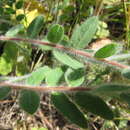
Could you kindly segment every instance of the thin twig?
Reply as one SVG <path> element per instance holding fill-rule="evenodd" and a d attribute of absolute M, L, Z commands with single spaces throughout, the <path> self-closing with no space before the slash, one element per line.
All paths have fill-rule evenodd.
<path fill-rule="evenodd" d="M 14 100 L 0 100 L 0 104 L 12 103 L 16 101 Z"/>

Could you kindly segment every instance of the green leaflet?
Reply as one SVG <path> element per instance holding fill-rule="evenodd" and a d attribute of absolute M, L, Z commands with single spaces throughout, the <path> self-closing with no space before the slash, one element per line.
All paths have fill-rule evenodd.
<path fill-rule="evenodd" d="M 125 78 L 130 79 L 130 68 L 125 68 L 127 69 L 123 69 L 121 73 L 122 73 L 122 74 Z"/>
<path fill-rule="evenodd" d="M 93 56 L 96 58 L 104 58 L 109 57 L 115 54 L 117 50 L 117 45 L 115 44 L 111 44 L 107 45 L 96 51 L 95 55 Z"/>
<path fill-rule="evenodd" d="M 21 24 L 14 26 L 10 29 L 7 31 L 5 35 L 11 37 L 15 36 L 21 31 L 24 29 L 24 26 Z"/>
<path fill-rule="evenodd" d="M 49 31 L 47 35 L 47 39 L 51 42 L 53 43 L 57 43 L 61 41 L 64 37 L 64 28 L 60 25 L 56 24 L 52 26 Z"/>
<path fill-rule="evenodd" d="M 82 68 L 85 66 L 83 64 L 73 58 L 66 54 L 62 52 L 54 51 L 53 50 L 53 54 L 57 60 L 58 60 L 62 63 L 69 66 L 70 67 L 74 69 L 77 69 Z"/>
<path fill-rule="evenodd" d="M 17 63 L 16 70 L 16 74 L 17 76 L 21 76 L 27 74 L 28 71 L 29 73 L 29 67 L 27 66 L 28 64 L 27 63 L 27 59 L 26 62 L 24 58 L 22 61 Z"/>
<path fill-rule="evenodd" d="M 15 14 L 16 12 L 13 8 L 7 7 L 8 8 L 4 8 L 6 9 L 6 13 L 12 15 L 10 14 Z"/>
<path fill-rule="evenodd" d="M 123 85 L 119 84 L 106 84 L 102 85 L 97 88 L 96 88 L 93 90 L 91 92 L 98 95 L 112 96 L 116 96 L 117 93 L 117 95 L 120 94 L 121 92 L 125 92 L 130 91 L 130 86 L 125 85 L 121 84 Z"/>
<path fill-rule="evenodd" d="M 51 95 L 51 99 L 55 107 L 69 120 L 73 123 L 74 123 L 79 126 L 83 128 L 87 128 L 88 124 L 87 126 L 87 121 L 84 116 L 74 103 L 71 101 L 69 99 L 65 94 L 61 93 L 52 93 Z"/>
<path fill-rule="evenodd" d="M 35 71 L 32 72 L 30 77 L 28 78 L 27 78 L 26 82 L 28 83 L 26 84 L 33 85 L 39 85 L 45 78 L 46 73 L 51 69 L 47 66 L 45 66 L 40 68 L 39 68 Z"/>
<path fill-rule="evenodd" d="M 16 20 L 19 21 L 23 20 L 25 18 L 25 14 L 19 14 L 18 16 L 17 14 Z"/>
<path fill-rule="evenodd" d="M 90 43 L 96 32 L 98 25 L 98 17 L 96 16 L 92 16 L 94 17 L 91 17 L 88 19 L 83 23 L 79 26 L 78 26 L 75 28 L 71 38 L 71 43 L 70 43 L 72 47 L 77 48 L 79 49 L 84 48 Z"/>
<path fill-rule="evenodd" d="M 18 10 L 19 9 L 23 7 L 24 3 L 24 2 L 25 1 L 21 0 L 19 1 L 15 4 L 15 6 Z"/>
<path fill-rule="evenodd" d="M 27 36 L 30 38 L 36 38 L 40 32 L 43 26 L 44 22 L 44 18 L 41 14 L 40 16 L 38 16 L 30 23 L 28 28 L 27 29 Z"/>
<path fill-rule="evenodd" d="M 5 87 L 0 87 L 0 100 L 5 99 L 3 98 L 7 97 L 11 90 L 11 88 L 9 87 L 7 87 L 3 86 Z"/>
<path fill-rule="evenodd" d="M 130 108 L 130 93 L 126 93 L 128 92 L 124 93 L 121 93 L 120 96 L 121 99 L 128 103 L 128 104 Z"/>
<path fill-rule="evenodd" d="M 80 27 L 81 26 L 77 25 L 74 30 L 70 40 L 71 41 L 70 44 L 73 48 L 74 47 L 79 48 L 77 47 L 76 47 L 80 40 L 81 40 L 80 31 Z"/>
<path fill-rule="evenodd" d="M 22 109 L 30 114 L 31 114 L 35 113 L 38 108 L 40 102 L 40 98 L 37 92 L 28 90 L 25 90 L 21 91 L 21 93 L 19 101 L 20 105 Z M 45 66 L 40 68 L 39 68 L 35 71 L 32 72 L 30 77 L 26 79 L 27 84 L 32 85 L 39 85 L 45 78 L 46 73 L 51 69 L 47 66 Z"/>
<path fill-rule="evenodd" d="M 40 103 L 40 98 L 37 92 L 29 90 L 22 90 L 20 93 L 19 104 L 21 108 L 25 111 L 30 114 L 34 114 L 38 108 Z"/>
<path fill-rule="evenodd" d="M 15 64 L 18 51 L 17 45 L 11 42 L 10 42 L 6 43 L 6 44 L 4 48 L 4 52 L 0 58 L 0 74 L 5 75 L 6 75 L 11 72 L 14 64 Z"/>
<path fill-rule="evenodd" d="M 80 68 L 80 69 L 73 70 L 70 68 L 69 67 L 65 73 L 65 79 L 68 85 L 71 86 L 75 86 L 73 87 L 80 86 L 84 81 L 84 70 Z"/>
<path fill-rule="evenodd" d="M 4 53 L 2 54 L 5 54 L 9 57 L 7 58 L 11 58 L 11 60 L 16 60 L 18 51 L 18 47 L 17 44 L 16 44 L 12 42 L 7 42 L 4 48 Z"/>
<path fill-rule="evenodd" d="M 13 66 L 13 62 L 14 61 L 10 60 L 10 57 L 9 59 L 7 55 L 2 55 L 2 57 L 0 57 L 0 74 L 5 75 L 6 75 L 12 71 Z"/>
<path fill-rule="evenodd" d="M 102 99 L 97 96 L 94 95 L 87 92 L 77 92 L 75 95 L 75 100 L 77 104 L 85 110 L 89 112 L 93 112 L 92 113 L 100 116 L 105 119 L 110 120 L 111 120 L 115 117 L 114 116 L 112 111 Z"/>
<path fill-rule="evenodd" d="M 63 72 L 62 69 L 57 67 L 58 68 L 50 69 L 50 70 L 46 72 L 46 77 L 45 82 L 46 80 L 47 85 L 51 86 L 55 86 L 59 83 L 62 76 L 63 76 Z"/>

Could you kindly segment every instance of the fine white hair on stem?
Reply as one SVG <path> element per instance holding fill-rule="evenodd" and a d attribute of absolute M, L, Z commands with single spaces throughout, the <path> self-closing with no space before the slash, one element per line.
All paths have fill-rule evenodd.
<path fill-rule="evenodd" d="M 105 63 L 105 64 L 114 66 L 118 67 L 122 69 L 129 68 L 129 66 L 125 65 L 122 64 L 114 61 L 112 61 L 105 59 L 97 59 L 93 57 L 94 56 L 89 53 L 84 51 L 83 51 L 72 48 L 69 47 L 69 48 L 59 44 L 55 44 L 47 42 L 44 42 L 39 40 L 25 39 L 27 38 L 12 37 L 0 36 L 0 40 L 6 40 L 17 41 L 21 41 L 26 42 L 37 45 L 46 45 L 62 51 L 65 52 L 71 53 L 73 54 L 77 54 L 84 57 L 97 60 L 97 61 L 100 60 L 100 61 Z"/>
<path fill-rule="evenodd" d="M 8 86 L 13 89 L 24 89 L 37 91 L 42 92 L 51 92 L 55 91 L 60 92 L 70 92 L 85 91 L 90 91 L 91 89 L 92 88 L 84 87 L 75 87 L 61 86 L 50 86 L 52 87 L 45 85 L 40 86 L 36 85 L 35 86 L 29 85 L 25 85 L 17 83 L 13 83 L 4 82 L 0 83 L 0 87 L 4 87 Z"/>
<path fill-rule="evenodd" d="M 4 81 L 5 82 L 15 82 L 23 80 L 31 76 L 31 74 L 25 74 L 27 75 L 16 77 L 17 76 L 10 77 L 12 76 L 1 76 L 0 78 L 0 82 Z"/>

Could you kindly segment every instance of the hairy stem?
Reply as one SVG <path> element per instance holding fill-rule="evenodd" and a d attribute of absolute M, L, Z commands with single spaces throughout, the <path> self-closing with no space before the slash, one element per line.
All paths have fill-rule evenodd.
<path fill-rule="evenodd" d="M 80 56 L 81 56 L 94 60 L 92 59 L 99 61 L 108 65 L 109 65 L 122 69 L 129 68 L 129 66 L 121 64 L 115 61 L 112 61 L 104 59 L 98 60 L 100 59 L 95 59 L 91 54 L 83 51 L 71 48 L 66 47 L 61 45 L 47 42 L 44 42 L 39 40 L 35 40 L 22 38 L 12 37 L 0 36 L 0 40 L 5 40 L 3 41 L 7 40 L 16 41 L 21 41 L 35 44 L 36 45 L 46 45 L 57 49 L 63 51 L 70 53 L 75 55 L 76 54 Z"/>
<path fill-rule="evenodd" d="M 0 84 L 0 87 L 4 87 L 9 86 L 13 89 L 24 89 L 37 91 L 44 92 L 51 92 L 55 91 L 60 92 L 69 92 L 84 91 L 90 91 L 91 89 L 92 88 L 88 88 L 86 87 L 87 88 L 83 87 L 75 87 L 61 86 L 57 86 L 51 87 L 53 86 L 49 87 L 47 86 L 46 88 L 44 84 L 44 86 L 38 86 L 24 85 L 14 83 L 2 82 Z"/>

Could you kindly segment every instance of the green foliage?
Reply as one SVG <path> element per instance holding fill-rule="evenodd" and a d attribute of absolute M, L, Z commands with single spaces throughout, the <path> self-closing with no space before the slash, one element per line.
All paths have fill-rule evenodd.
<path fill-rule="evenodd" d="M 8 44 L 7 42 L 4 48 L 4 52 L 0 58 L 0 74 L 5 75 L 9 74 L 12 70 L 15 63 L 18 51 L 18 50 L 17 46 L 13 43 L 12 42 L 8 42 Z"/>
<path fill-rule="evenodd" d="M 16 9 L 18 9 L 22 8 L 24 3 L 23 0 L 18 1 L 15 5 Z"/>
<path fill-rule="evenodd" d="M 30 38 L 36 38 L 40 32 L 43 27 L 44 22 L 44 18 L 41 14 L 40 16 L 38 16 L 32 21 L 27 29 L 27 36 Z"/>
<path fill-rule="evenodd" d="M 109 5 L 106 1 L 103 1 L 104 5 L 103 4 L 104 10 L 99 9 L 103 6 L 95 0 L 65 0 L 57 2 L 58 1 L 44 1 L 41 9 L 39 5 L 41 3 L 32 0 L 33 6 L 28 7 L 28 1 L 20 0 L 0 0 L 0 34 L 9 37 L 21 37 L 35 39 L 42 39 L 41 41 L 48 43 L 56 43 L 68 48 L 64 49 L 57 48 L 57 50 L 52 47 L 35 43 L 36 46 L 30 45 L 26 40 L 15 42 L 7 42 L 0 41 L 0 74 L 3 76 L 8 75 L 15 76 L 20 76 L 29 73 L 23 83 L 26 85 L 34 86 L 44 84 L 44 87 L 51 86 L 56 87 L 65 86 L 69 86 L 68 91 L 74 90 L 78 87 L 78 91 L 80 91 L 79 86 L 83 85 L 83 91 L 88 85 L 91 90 L 90 92 L 64 93 L 66 94 L 54 92 L 51 95 L 51 100 L 54 105 L 68 120 L 82 128 L 87 128 L 89 121 L 91 125 L 91 113 L 106 119 L 103 124 L 102 128 L 111 129 L 115 124 L 119 126 L 122 110 L 122 105 L 117 105 L 124 101 L 130 105 L 129 95 L 130 91 L 129 83 L 129 68 L 121 70 L 124 77 L 128 79 L 127 81 L 123 78 L 124 84 L 98 84 L 111 80 L 109 73 L 113 73 L 112 69 L 103 67 L 103 72 L 101 67 L 96 65 L 96 63 L 102 65 L 105 57 L 109 63 L 113 60 L 117 60 L 121 63 L 128 63 L 127 60 L 130 57 L 128 51 L 123 54 L 119 54 L 125 50 L 119 52 L 117 44 L 109 44 L 96 51 L 89 49 L 89 44 L 98 38 L 104 38 L 108 36 L 110 37 L 107 25 L 109 25 L 110 32 L 111 34 L 111 22 L 113 15 L 102 15 L 103 11 L 113 12 L 117 9 Z M 19 103 L 21 108 L 29 114 L 34 114 L 38 109 L 40 101 L 40 97 L 37 92 L 29 90 L 22 90 L 20 93 Z M 0 87 L 0 99 L 4 99 L 10 92 L 10 87 Z M 109 105 L 115 108 L 113 112 L 105 102 L 105 98 Z M 76 53 L 72 55 L 71 48 L 77 48 Z M 83 54 L 90 54 L 90 56 L 80 56 L 79 51 L 82 51 Z M 118 117 L 115 112 L 116 108 L 119 108 Z M 92 63 L 99 68 L 97 69 L 88 63 Z M 125 107 L 125 112 L 129 113 L 129 109 Z M 100 16 L 94 16 L 101 12 L 102 12 Z M 115 69 L 120 67 L 112 65 Z M 114 18 L 115 22 L 120 19 Z M 43 7 L 47 4 L 47 8 Z M 27 19 L 31 19 L 29 23 Z M 107 120 L 114 120 L 112 121 L 106 121 Z M 120 21 L 119 25 L 123 21 Z M 118 51 L 118 55 L 114 55 L 117 53 Z M 69 88 L 74 86 L 75 88 Z M 86 47 L 88 47 L 86 51 Z"/>
<path fill-rule="evenodd" d="M 87 122 L 87 121 L 84 116 L 73 102 L 70 100 L 69 99 L 65 94 L 61 93 L 52 93 L 51 98 L 52 101 L 55 106 L 64 116 L 68 118 L 68 120 L 69 120 L 73 123 L 74 123 L 79 126 L 83 128 L 87 128 L 88 127 Z"/>
<path fill-rule="evenodd" d="M 0 100 L 5 99 L 3 98 L 7 97 L 11 90 L 11 89 L 12 88 L 8 87 L 4 86 L 6 87 L 0 87 Z"/>
<path fill-rule="evenodd" d="M 115 54 L 117 50 L 117 45 L 115 44 L 111 44 L 107 45 L 103 47 L 96 52 L 94 56 L 97 58 L 104 58 L 109 57 Z"/>
<path fill-rule="evenodd" d="M 76 27 L 72 35 L 71 40 L 71 46 L 72 46 L 79 49 L 82 48 L 88 47 L 87 46 L 91 41 L 95 34 L 98 26 L 98 17 L 94 16 L 92 17 L 91 17 L 88 19 L 83 23 L 79 26 Z"/>
<path fill-rule="evenodd" d="M 8 30 L 5 35 L 11 37 L 15 36 L 21 31 L 24 29 L 24 26 L 20 24 L 18 25 L 17 25 Z"/>
<path fill-rule="evenodd" d="M 34 114 L 38 108 L 39 107 L 40 99 L 39 94 L 38 96 L 37 92 L 29 90 L 22 90 L 20 93 L 19 104 L 21 108 L 25 111 L 30 114 Z"/>
<path fill-rule="evenodd" d="M 32 72 L 30 76 L 26 79 L 27 84 L 34 85 L 38 85 L 42 83 L 42 82 L 45 78 L 46 73 L 51 69 L 47 66 L 45 66 L 40 68 L 39 68 L 35 71 Z"/>
<path fill-rule="evenodd" d="M 17 23 L 17 19 L 16 15 L 20 8 L 22 10 L 24 6 L 24 1 L 22 0 L 16 0 L 18 1 L 14 0 L 7 0 L 5 1 L 1 0 L 0 3 L 1 1 L 0 6 L 1 9 L 0 10 L 0 13 L 1 11 L 0 16 L 3 21 L 4 18 L 3 24 L 1 24 L 1 27 L 3 27 L 3 31 L 5 31 L 9 29 L 12 25 L 16 25 Z M 20 20 L 19 18 L 18 20 Z"/>
<path fill-rule="evenodd" d="M 84 75 L 85 77 L 84 70 L 80 68 L 80 69 L 73 70 L 70 68 L 69 67 L 65 73 L 65 79 L 69 86 L 76 86 L 74 87 L 79 86 L 84 82 L 85 78 Z"/>
<path fill-rule="evenodd" d="M 76 103 L 80 106 L 85 110 L 89 112 L 93 112 L 92 113 L 100 116 L 108 120 L 112 120 L 114 117 L 114 115 L 112 111 L 104 101 L 100 98 L 99 97 L 89 93 L 85 92 L 80 92 L 76 93 L 75 97 Z"/>
<path fill-rule="evenodd" d="M 106 23 L 102 21 L 99 21 L 99 25 L 98 26 L 97 31 L 94 37 L 94 38 L 98 39 L 96 38 L 105 38 L 109 36 L 110 35 L 110 31 L 109 33 L 108 27 Z"/>
<path fill-rule="evenodd" d="M 57 67 L 58 68 L 51 69 L 46 72 L 46 80 L 45 80 L 48 86 L 57 86 L 60 81 L 61 77 L 63 76 L 63 72 L 62 69 Z"/>
<path fill-rule="evenodd" d="M 4 45 L 4 49 L 0 48 L 1 54 L 0 57 L 0 74 L 5 75 L 6 75 L 12 72 L 16 72 L 19 76 L 19 74 L 24 74 L 28 72 L 27 69 L 27 64 L 28 60 L 26 52 L 27 50 L 28 52 L 27 47 L 25 52 L 25 50 L 24 51 L 24 53 L 22 49 L 24 49 L 26 48 L 24 47 L 26 46 L 14 44 L 13 42 L 8 42 Z M 1 18 L 0 27 L 0 34 L 4 35 L 11 37 L 16 36 L 20 36 L 24 35 L 25 29 L 24 25 L 21 22 L 22 19 L 20 18 L 21 16 L 18 17 L 19 21 L 18 23 L 16 15 L 18 10 L 16 7 L 17 6 L 21 7 L 21 10 L 23 7 L 22 0 L 8 0 L 6 1 L 2 1 L 0 2 L 0 6 L 2 13 L 0 13 L 0 20 Z M 24 55 L 24 63 L 22 60 L 23 65 L 22 66 L 19 62 L 20 57 L 23 57 L 20 55 Z M 22 13 L 24 14 L 19 14 L 24 16 L 22 16 L 24 19 L 25 15 L 24 12 Z M 1 43 L 0 47 L 1 47 L 2 43 Z M 25 64 L 25 60 L 26 58 L 26 62 Z M 16 70 L 13 69 L 15 68 Z M 23 69 L 21 69 L 22 67 Z M 22 70 L 24 69 L 24 71 Z M 20 48 L 21 47 L 23 48 Z"/>
<path fill-rule="evenodd" d="M 49 31 L 47 35 L 47 39 L 51 42 L 53 43 L 57 43 L 61 41 L 63 39 L 64 35 L 64 28 L 61 26 L 57 24 L 56 24 L 52 26 Z"/>
<path fill-rule="evenodd" d="M 97 94 L 100 96 L 104 96 L 102 95 L 109 96 L 114 96 L 118 95 L 122 92 L 126 92 L 130 91 L 130 87 L 128 85 L 118 84 L 103 84 L 105 85 L 100 85 L 99 87 L 94 89 L 93 91 L 92 89 L 92 93 Z"/>
<path fill-rule="evenodd" d="M 13 64 L 11 60 L 10 61 L 10 57 L 9 59 L 6 55 L 2 55 L 4 56 L 0 57 L 0 74 L 5 75 L 9 74 L 12 70 Z"/>
<path fill-rule="evenodd" d="M 16 20 L 18 21 L 22 21 L 25 17 L 25 15 L 23 14 L 19 14 L 18 16 L 17 14 Z"/>
<path fill-rule="evenodd" d="M 6 10 L 5 13 L 8 14 L 15 14 L 17 12 L 12 8 L 8 7 L 4 9 Z"/>
<path fill-rule="evenodd" d="M 130 108 L 130 93 L 127 92 L 125 93 L 120 94 L 120 98 L 126 102 L 127 102 Z"/>
<path fill-rule="evenodd" d="M 57 60 L 58 60 L 62 63 L 69 66 L 70 67 L 74 69 L 77 69 L 85 67 L 84 66 L 84 65 L 75 59 L 70 57 L 70 56 L 65 53 L 64 53 L 57 51 L 53 51 L 53 54 Z"/>
<path fill-rule="evenodd" d="M 16 0 L 8 0 L 6 1 L 7 5 L 12 6 L 14 2 L 15 4 Z"/>
<path fill-rule="evenodd" d="M 130 69 L 128 67 L 127 69 L 123 69 L 122 72 L 122 74 L 125 78 L 130 79 Z"/>

